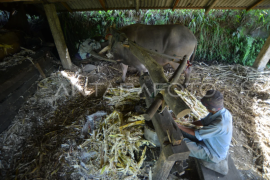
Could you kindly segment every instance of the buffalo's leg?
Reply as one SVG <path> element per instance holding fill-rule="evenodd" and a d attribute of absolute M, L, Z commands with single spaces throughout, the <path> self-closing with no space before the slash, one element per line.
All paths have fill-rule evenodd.
<path fill-rule="evenodd" d="M 126 74 L 128 69 L 128 65 L 126 65 L 122 63 L 120 63 L 120 64 L 122 71 L 122 82 L 125 82 Z"/>
<path fill-rule="evenodd" d="M 183 84 L 184 88 L 186 88 L 188 83 L 189 83 L 192 69 L 192 67 L 188 67 L 184 72 L 185 74 L 185 79 Z"/>

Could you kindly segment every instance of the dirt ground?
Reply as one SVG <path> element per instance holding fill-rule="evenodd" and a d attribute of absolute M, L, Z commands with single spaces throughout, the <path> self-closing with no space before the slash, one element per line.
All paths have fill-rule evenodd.
<path fill-rule="evenodd" d="M 89 73 L 83 72 L 59 71 L 48 78 L 39 82 L 37 93 L 25 103 L 18 113 L 9 129 L 4 132 L 0 135 L 0 166 L 1 172 L 0 176 L 9 179 L 84 179 L 75 175 L 78 170 L 76 164 L 76 158 L 72 159 L 72 164 L 68 163 L 66 156 L 71 157 L 76 156 L 75 151 L 77 146 L 84 142 L 84 137 L 81 132 L 82 127 L 85 122 L 85 116 L 103 110 L 107 112 L 111 112 L 110 106 L 108 107 L 102 97 L 107 87 L 118 87 L 116 81 L 121 75 L 120 66 L 102 62 L 93 63 L 99 68 Z M 191 84 L 186 88 L 191 92 L 199 99 L 204 95 L 207 90 L 215 88 L 224 94 L 225 106 L 233 115 L 233 127 L 234 125 L 233 138 L 229 151 L 237 168 L 241 171 L 243 179 L 270 179 L 269 162 L 270 143 L 268 139 L 268 135 L 270 128 L 268 120 L 270 113 L 270 89 L 269 70 L 262 74 L 255 73 L 252 69 L 238 65 L 221 65 L 209 66 L 203 63 L 196 63 L 191 78 Z M 125 83 L 131 83 L 136 87 L 140 86 L 138 74 L 134 71 L 133 73 L 129 72 Z M 165 67 L 164 71 L 167 77 L 171 77 L 173 70 L 169 67 Z M 90 83 L 101 83 L 96 87 Z M 60 86 L 62 86 L 62 90 L 58 91 Z M 179 82 L 183 82 L 183 76 Z M 76 86 L 71 87 L 70 83 L 71 83 Z M 63 144 L 68 144 L 64 148 Z M 55 99 L 56 92 L 58 96 Z"/>

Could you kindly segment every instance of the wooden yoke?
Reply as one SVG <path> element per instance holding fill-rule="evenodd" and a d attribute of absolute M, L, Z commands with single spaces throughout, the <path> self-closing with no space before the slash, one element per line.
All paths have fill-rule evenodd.
<path fill-rule="evenodd" d="M 174 88 L 176 88 L 175 82 L 176 84 L 185 67 L 187 62 L 186 56 L 185 55 L 182 63 L 177 69 L 173 75 L 169 80 L 171 85 L 167 87 L 166 88 L 167 93 L 168 94 L 164 95 L 168 102 L 169 101 L 175 101 L 175 98 L 172 98 L 174 97 L 177 97 L 177 95 L 174 91 Z M 155 98 L 155 100 L 147 110 L 145 114 L 144 115 L 145 120 L 151 120 L 154 115 L 163 102 L 163 95 L 161 94 L 159 92 Z M 176 105 L 170 108 L 178 115 L 175 116 L 180 117 L 182 117 L 189 113 L 190 112 L 189 107 L 187 110 L 186 106 L 180 106 L 178 105 L 180 104 L 176 104 Z M 185 104 L 185 102 L 181 102 L 181 105 L 184 104 Z M 180 99 L 181 101 L 183 100 L 181 99 Z M 164 92 L 163 94 L 165 94 Z"/>
<path fill-rule="evenodd" d="M 154 84 L 163 84 L 163 89 L 164 87 L 168 87 L 170 88 L 166 88 L 163 96 L 161 95 L 158 96 L 156 101 L 153 102 L 156 103 L 152 105 L 150 110 L 148 110 L 149 115 L 146 115 L 147 119 L 149 120 L 157 110 L 159 107 L 161 103 L 160 99 L 163 97 L 167 105 L 172 109 L 177 118 L 183 117 L 192 111 L 190 109 L 182 99 L 178 96 L 176 94 L 174 91 L 174 87 L 173 85 L 169 85 L 169 83 L 163 72 L 163 67 L 159 64 L 150 56 L 148 51 L 143 48 L 135 43 L 131 41 L 129 41 L 125 34 L 120 32 L 114 28 L 112 26 L 110 29 L 112 36 L 112 48 L 113 50 L 113 46 L 117 43 L 122 43 L 124 47 L 129 49 L 132 54 L 136 56 L 141 63 L 145 65 L 145 66 L 148 70 L 151 78 Z M 177 82 L 181 74 L 186 64 L 186 60 L 184 58 L 184 62 L 179 66 L 177 70 L 173 76 L 172 82 Z M 152 93 L 156 94 L 156 92 Z"/>

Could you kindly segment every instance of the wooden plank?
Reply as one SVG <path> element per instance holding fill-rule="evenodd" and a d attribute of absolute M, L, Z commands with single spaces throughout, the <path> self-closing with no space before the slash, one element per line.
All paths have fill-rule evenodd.
<path fill-rule="evenodd" d="M 107 11 L 104 0 L 99 0 L 100 3 L 103 8 L 103 10 Z"/>
<path fill-rule="evenodd" d="M 210 5 L 210 6 L 205 9 L 205 15 L 208 14 L 211 9 L 213 9 L 213 8 L 218 2 L 218 0 L 214 0 Z"/>
<path fill-rule="evenodd" d="M 263 71 L 269 61 L 270 57 L 270 36 L 269 36 L 266 41 L 259 53 L 253 65 L 253 67 L 260 71 Z"/>
<path fill-rule="evenodd" d="M 68 50 L 61 27 L 58 16 L 56 12 L 56 9 L 54 4 L 43 4 L 44 8 L 49 24 L 56 46 L 58 53 L 64 69 L 72 69 L 72 65 Z"/>
<path fill-rule="evenodd" d="M 242 179 L 239 172 L 236 168 L 232 159 L 230 155 L 229 155 L 228 159 L 228 163 L 229 171 L 227 175 L 222 175 L 201 165 L 197 159 L 195 159 L 196 165 L 196 167 L 198 171 L 200 178 L 200 180 L 242 180 Z"/>
<path fill-rule="evenodd" d="M 46 76 L 43 71 L 39 64 L 40 63 L 36 63 L 34 64 L 36 68 L 39 72 L 40 74 L 43 78 L 44 80 L 46 77 Z"/>
<path fill-rule="evenodd" d="M 27 76 L 28 77 L 29 77 L 27 81 L 25 82 L 24 82 L 23 86 L 16 90 L 17 91 L 12 92 L 12 95 L 8 97 L 5 101 L 0 104 L 0 133 L 4 131 L 11 123 L 13 119 L 17 113 L 19 109 L 22 105 L 36 90 L 36 86 L 35 82 L 36 82 L 39 76 L 39 75 L 35 69 L 34 67 L 33 70 L 34 71 L 29 72 Z"/>
<path fill-rule="evenodd" d="M 10 85 L 5 89 L 0 88 L 0 126 L 0 133 L 6 129 L 11 123 L 13 119 L 24 102 L 33 94 L 34 94 L 37 88 L 36 83 L 40 76 L 39 72 L 35 68 L 32 63 L 26 61 L 28 66 L 22 66 L 24 67 L 21 72 L 18 72 L 14 77 L 14 71 L 7 71 L 7 77 L 12 79 L 7 79 L 6 82 L 2 82 L 0 86 L 3 87 L 2 85 Z M 37 58 L 33 60 L 38 63 L 43 70 L 44 74 L 50 75 L 53 70 L 55 70 L 50 58 L 43 57 L 43 53 L 48 53 L 46 51 L 32 55 Z M 20 68 L 22 64 L 16 66 Z M 38 58 L 37 55 L 41 55 Z M 8 75 L 11 73 L 11 76 Z M 15 69 L 17 68 L 12 68 Z"/>
<path fill-rule="evenodd" d="M 115 60 L 110 59 L 106 58 L 103 57 L 93 51 L 90 52 L 91 56 L 94 56 L 92 57 L 96 58 L 100 60 L 109 62 L 113 63 L 117 63 L 117 61 Z M 83 59 L 86 60 L 88 59 Z"/>
<path fill-rule="evenodd" d="M 154 174 L 153 172 L 153 180 L 163 180 L 167 179 L 172 168 L 175 162 L 176 161 L 167 161 L 165 156 L 163 152 L 161 152 L 157 162 L 156 163 L 153 170 Z"/>
<path fill-rule="evenodd" d="M 37 88 L 36 82 L 40 76 L 39 72 L 36 69 L 32 64 L 33 63 L 29 63 L 27 68 L 23 69 L 23 73 L 17 74 L 22 77 L 19 80 L 17 76 L 10 81 L 14 80 L 14 82 L 12 86 L 7 89 L 6 90 L 3 94 L 7 95 L 6 96 L 2 96 L 2 91 L 1 93 L 0 114 L 0 133 L 6 129 L 11 124 L 13 119 L 24 102 L 33 94 L 34 94 Z M 53 64 L 51 62 L 49 58 L 45 58 L 41 57 L 38 61 L 39 64 L 44 71 L 45 74 L 48 75 L 54 70 Z"/>
<path fill-rule="evenodd" d="M 252 9 L 264 1 L 265 0 L 260 0 L 256 2 L 252 5 L 245 10 L 248 11 Z"/>
<path fill-rule="evenodd" d="M 66 2 L 61 2 L 61 3 L 69 12 L 73 12 L 73 11 L 70 7 Z"/>
<path fill-rule="evenodd" d="M 32 76 L 26 77 L 25 77 L 34 67 L 30 61 L 23 61 L 19 68 L 16 66 L 10 67 L 5 70 L 0 72 L 0 76 L 4 76 L 6 78 L 1 78 L 0 83 L 0 101 L 2 101 L 12 92 L 21 86 L 22 86 L 25 81 L 31 77 Z M 48 70 L 47 63 L 51 68 L 52 64 L 49 58 L 46 58 L 46 54 L 50 54 L 48 50 L 48 48 L 43 48 L 37 52 L 36 53 L 36 54 L 29 56 L 34 59 L 34 62 L 38 62 L 44 71 L 42 72 L 48 75 Z"/>
<path fill-rule="evenodd" d="M 179 0 L 175 0 L 174 4 L 173 5 L 172 10 L 174 11 L 179 2 Z"/>

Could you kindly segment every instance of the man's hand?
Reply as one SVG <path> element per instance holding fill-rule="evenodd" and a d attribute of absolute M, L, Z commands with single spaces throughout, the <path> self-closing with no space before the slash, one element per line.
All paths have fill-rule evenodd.
<path fill-rule="evenodd" d="M 191 128 L 186 127 L 179 124 L 177 124 L 178 128 L 187 133 L 191 135 L 195 136 L 195 130 Z"/>
<path fill-rule="evenodd" d="M 202 122 L 200 121 L 202 120 L 199 120 L 191 123 L 197 126 L 203 126 Z"/>

